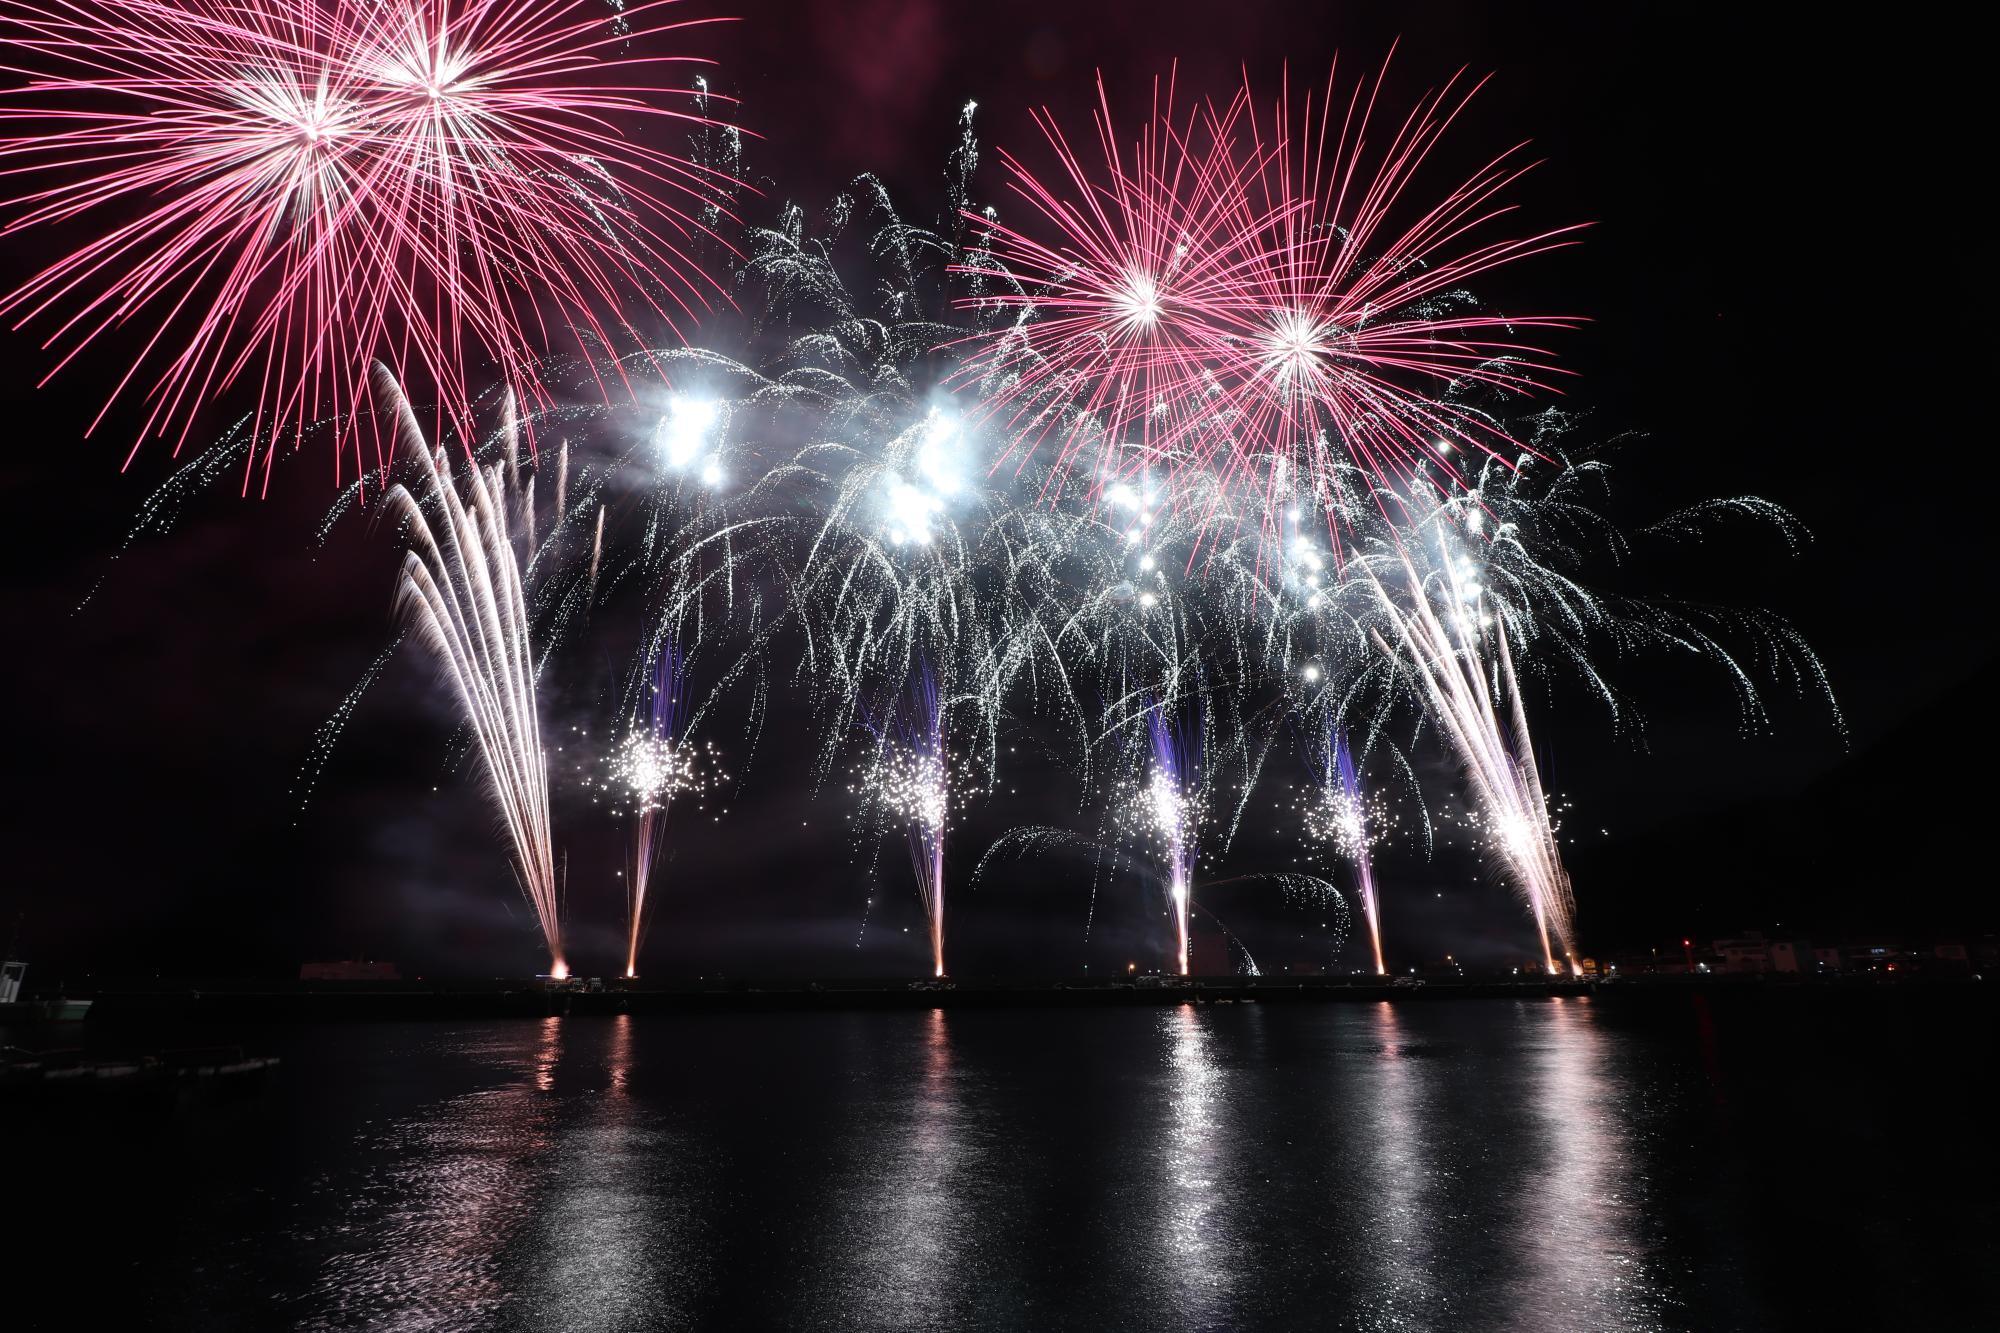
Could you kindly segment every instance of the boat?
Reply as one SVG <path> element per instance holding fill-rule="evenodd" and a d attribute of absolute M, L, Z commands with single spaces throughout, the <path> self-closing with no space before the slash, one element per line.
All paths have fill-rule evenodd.
<path fill-rule="evenodd" d="M 23 1001 L 19 998 L 27 964 L 18 960 L 8 960 L 0 964 L 0 1025 L 12 1022 L 79 1022 L 87 1017 L 94 1001 L 87 999 L 72 999 L 62 996 L 44 999 Z"/>

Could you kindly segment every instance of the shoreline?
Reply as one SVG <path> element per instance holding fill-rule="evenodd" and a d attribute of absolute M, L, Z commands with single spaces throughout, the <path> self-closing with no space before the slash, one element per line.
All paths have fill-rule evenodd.
<path fill-rule="evenodd" d="M 1076 1008 L 1218 1004 L 1366 1003 L 1585 997 L 1617 1002 L 1688 996 L 1957 996 L 1970 999 L 1989 992 L 1978 976 L 1885 979 L 1783 977 L 1753 974 L 1561 980 L 1438 979 L 1392 984 L 1343 978 L 1226 977 L 1124 981 L 983 979 L 941 983 L 888 980 L 751 981 L 655 987 L 620 981 L 599 989 L 519 979 L 418 982 L 292 983 L 198 980 L 70 991 L 69 999 L 91 999 L 88 1024 L 139 1021 L 340 1021 L 783 1012 L 801 1011 Z"/>

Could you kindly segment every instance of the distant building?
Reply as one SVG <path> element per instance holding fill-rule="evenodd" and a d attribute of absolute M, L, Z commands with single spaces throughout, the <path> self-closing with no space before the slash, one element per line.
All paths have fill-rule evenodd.
<path fill-rule="evenodd" d="M 1623 975 L 1660 974 L 1682 975 L 1694 972 L 1696 968 L 1691 943 L 1683 946 L 1642 950 L 1629 950 L 1610 955 L 1606 961 L 1610 970 Z"/>
<path fill-rule="evenodd" d="M 1761 931 L 1750 931 L 1737 938 L 1715 940 L 1714 951 L 1721 958 L 1721 970 L 1726 973 L 1757 973 L 1810 974 L 1818 970 L 1814 950 L 1809 942 L 1801 939 L 1770 939 Z"/>
<path fill-rule="evenodd" d="M 1835 977 L 1876 975 L 1886 979 L 1913 976 L 1957 976 L 2000 965 L 2000 950 L 1992 936 L 1968 944 L 1944 939 L 1920 943 L 1878 936 L 1827 944 L 1796 937 L 1774 937 L 1762 931 L 1745 931 L 1736 937 L 1717 939 L 1705 950 L 1698 949 L 1691 938 L 1681 939 L 1679 950 L 1669 946 L 1613 954 L 1609 966 L 1620 975 L 1707 973 Z"/>
<path fill-rule="evenodd" d="M 1812 953 L 1810 945 L 1804 941 L 1784 940 L 1775 940 L 1770 942 L 1768 953 L 1770 968 L 1773 972 L 1794 974 L 1812 971 Z"/>
<path fill-rule="evenodd" d="M 1901 943 L 1882 939 L 1871 939 L 1866 941 L 1852 942 L 1845 946 L 1844 966 L 1846 970 L 1873 973 L 1892 973 L 1905 969 L 1906 959 Z"/>
<path fill-rule="evenodd" d="M 1722 958 L 1722 971 L 1729 973 L 1763 972 L 1772 970 L 1769 943 L 1761 932 L 1751 931 L 1737 938 L 1715 940 L 1714 950 Z"/>
<path fill-rule="evenodd" d="M 1971 951 L 1962 943 L 1938 940 L 1927 947 L 1906 947 L 1897 962 L 1899 971 L 1923 975 L 1943 976 L 1964 975 L 1972 970 Z"/>
<path fill-rule="evenodd" d="M 300 981 L 343 982 L 365 981 L 390 982 L 401 980 L 400 971 L 394 963 L 373 961 L 346 960 L 331 962 L 309 962 L 302 965 L 299 976 Z"/>

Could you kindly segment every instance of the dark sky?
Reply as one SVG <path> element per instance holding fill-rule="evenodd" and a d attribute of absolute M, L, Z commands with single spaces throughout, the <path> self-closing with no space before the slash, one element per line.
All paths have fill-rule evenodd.
<path fill-rule="evenodd" d="M 1988 239 L 1970 236 L 1969 41 L 1916 23 L 1794 24 L 1741 6 L 1026 2 L 979 6 L 931 0 L 743 0 L 740 23 L 702 37 L 753 131 L 752 173 L 815 205 L 858 170 L 878 172 L 920 213 L 935 207 L 960 105 L 976 98 L 983 144 L 1034 151 L 1031 106 L 1081 126 L 1097 70 L 1130 106 L 1176 55 L 1185 88 L 1226 90 L 1243 64 L 1267 87 L 1281 63 L 1316 81 L 1333 53 L 1369 68 L 1401 37 L 1391 88 L 1411 98 L 1461 65 L 1498 74 L 1460 135 L 1469 153 L 1531 138 L 1546 161 L 1520 192 L 1531 225 L 1594 221 L 1586 245 L 1509 274 L 1487 297 L 1592 317 L 1559 345 L 1591 436 L 1644 435 L 1619 453 L 1616 512 L 1638 522 L 1705 495 L 1759 493 L 1795 509 L 1819 539 L 1798 559 L 1759 539 L 1696 556 L 1652 590 L 1768 607 L 1791 618 L 1824 657 L 1852 729 L 1846 746 L 1813 702 L 1778 703 L 1771 734 L 1746 738 L 1714 677 L 1639 665 L 1623 678 L 1650 720 L 1644 736 L 1616 735 L 1588 700 L 1560 693 L 1539 701 L 1544 770 L 1569 800 L 1582 931 L 1594 947 L 1785 921 L 1815 931 L 1992 929 L 1990 897 L 1955 864 L 1980 789 L 1963 782 L 1996 740 L 1979 452 L 1985 340 L 1970 337 Z M 172 466 L 158 451 L 119 471 L 130 433 L 80 434 L 116 366 L 90 356 L 37 392 L 44 356 L 27 336 L 6 334 L 4 502 L 16 553 L 5 570 L 9 862 L 0 903 L 38 967 L 286 974 L 303 958 L 372 953 L 420 970 L 521 972 L 537 951 L 483 806 L 466 774 L 445 771 L 447 714 L 424 666 L 400 661 L 356 712 L 305 814 L 291 789 L 317 728 L 387 640 L 395 549 L 353 525 L 321 551 L 312 536 L 332 489 L 319 455 L 281 467 L 273 499 L 241 500 L 227 483 L 194 501 L 178 530 L 111 557 L 139 504 Z M 680 828 L 653 938 L 654 971 L 904 970 L 921 954 L 919 912 L 892 847 L 868 934 L 859 931 L 869 867 L 854 862 L 837 798 L 801 799 L 794 753 L 767 745 L 722 824 Z M 1056 875 L 958 897 L 952 927 L 964 970 L 1103 967 L 1156 944 L 1148 905 L 1130 882 L 1100 890 L 1094 944 L 1083 944 L 1084 895 Z M 1385 893 L 1392 943 L 1410 957 L 1519 948 L 1526 931 L 1504 894 L 1446 858 L 1402 867 Z M 609 967 L 620 899 L 606 877 L 620 829 L 558 803 L 583 967 Z M 996 799 L 960 839 L 964 859 L 1012 822 L 1061 820 L 1066 808 Z M 1272 958 L 1299 924 L 1265 903 L 1217 903 Z M 30 272 L 33 241 L 4 255 L 6 283 Z M 990 150 L 979 190 L 1003 199 Z"/>

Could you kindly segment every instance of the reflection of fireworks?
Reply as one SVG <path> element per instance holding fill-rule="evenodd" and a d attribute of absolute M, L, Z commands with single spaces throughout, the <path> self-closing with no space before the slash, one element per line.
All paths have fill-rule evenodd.
<path fill-rule="evenodd" d="M 704 225 L 660 196 L 709 196 L 713 176 L 648 144 L 639 126 L 662 119 L 699 122 L 699 111 L 664 107 L 649 75 L 665 58 L 632 49 L 633 18 L 658 3 L 607 11 L 589 0 L 522 5 L 495 0 L 100 0 L 43 4 L 9 0 L 0 12 L 12 60 L 26 63 L 32 81 L 0 103 L 0 166 L 31 183 L 6 230 L 59 226 L 82 244 L 0 301 L 0 311 L 56 323 L 50 341 L 68 345 L 58 367 L 108 329 L 153 323 L 112 397 L 150 376 L 144 434 L 186 433 L 211 399 L 243 380 L 257 384 L 257 429 L 274 443 L 330 412 L 345 443 L 366 400 L 370 360 L 385 360 L 401 380 L 428 379 L 455 427 L 471 438 L 469 370 L 493 362 L 511 387 L 545 400 L 536 367 L 549 325 L 572 327 L 585 344 L 628 330 L 627 295 L 663 321 L 716 287 L 698 273 L 686 246 Z"/>

